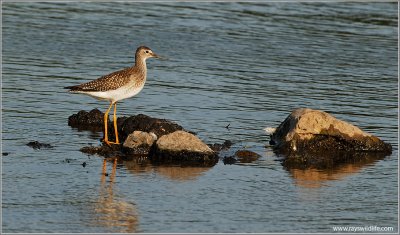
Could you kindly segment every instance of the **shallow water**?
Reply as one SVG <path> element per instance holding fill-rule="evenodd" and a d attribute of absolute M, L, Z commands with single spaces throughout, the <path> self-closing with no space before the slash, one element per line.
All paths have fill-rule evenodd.
<path fill-rule="evenodd" d="M 2 130 L 2 157 L 2 232 L 322 232 L 333 232 L 332 226 L 391 226 L 398 232 L 398 166 L 397 3 L 86 3 L 3 3 Z M 144 44 L 169 60 L 148 60 L 148 82 L 139 96 L 119 102 L 119 116 L 142 113 L 154 117 L 170 119 L 195 132 L 207 143 L 223 142 L 226 138 L 236 143 L 231 151 L 246 148 L 263 155 L 258 161 L 246 164 L 224 165 L 222 161 L 210 168 L 153 166 L 144 162 L 132 161 L 108 162 L 104 167 L 102 157 L 84 155 L 78 149 L 88 145 L 98 145 L 101 134 L 75 130 L 67 125 L 67 117 L 80 110 L 106 109 L 108 104 L 85 96 L 68 94 L 62 87 L 88 81 L 132 64 L 136 47 Z M 348 164 L 332 170 L 303 170 L 285 169 L 267 145 L 268 139 L 262 128 L 275 127 L 294 109 L 299 107 L 321 109 L 352 123 L 392 144 L 394 153 L 385 159 L 361 164 Z M 25 145 L 33 140 L 49 143 L 55 148 L 34 150 Z"/>

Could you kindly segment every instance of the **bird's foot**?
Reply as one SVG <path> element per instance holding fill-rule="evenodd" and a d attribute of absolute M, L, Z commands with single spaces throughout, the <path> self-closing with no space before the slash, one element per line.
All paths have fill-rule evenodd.
<path fill-rule="evenodd" d="M 117 142 L 112 142 L 104 139 L 103 142 L 109 146 L 113 145 L 111 144 L 119 145 L 120 144 L 118 140 Z"/>

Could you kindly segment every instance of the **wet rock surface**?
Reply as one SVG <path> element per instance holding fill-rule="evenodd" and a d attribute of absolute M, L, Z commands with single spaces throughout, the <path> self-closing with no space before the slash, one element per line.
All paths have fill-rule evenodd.
<path fill-rule="evenodd" d="M 353 125 L 337 119 L 331 115 L 322 111 L 303 108 L 294 110 L 279 126 L 271 136 L 271 145 L 273 145 L 275 152 L 285 157 L 284 164 L 289 165 L 302 165 L 306 166 L 315 165 L 325 167 L 352 159 L 363 157 L 369 154 L 377 157 L 390 155 L 392 150 L 391 145 L 382 141 L 377 137 L 365 132 Z"/>
<path fill-rule="evenodd" d="M 328 169 L 335 169 L 347 164 L 358 164 L 366 162 L 372 162 L 383 159 L 387 156 L 385 153 L 379 152 L 361 152 L 363 151 L 355 152 L 347 152 L 339 151 L 337 152 L 329 152 L 322 154 L 321 152 L 315 153 L 298 153 L 283 157 L 282 164 L 285 168 L 290 169 L 307 169 L 311 168 L 323 170 Z"/>
<path fill-rule="evenodd" d="M 232 156 L 224 157 L 223 160 L 224 164 L 228 164 L 243 163 L 251 163 L 257 160 L 262 156 L 252 151 L 246 150 L 237 150 Z"/>
<path fill-rule="evenodd" d="M 52 148 L 54 147 L 49 144 L 45 143 L 41 143 L 38 141 L 33 141 L 26 144 L 26 145 L 34 149 L 48 148 Z"/>
<path fill-rule="evenodd" d="M 247 150 L 239 150 L 237 151 L 236 151 L 234 156 L 240 161 L 238 162 L 245 163 L 249 163 L 253 162 L 257 160 L 261 157 L 260 155 L 254 152 Z"/>
<path fill-rule="evenodd" d="M 124 154 L 120 145 L 111 145 L 109 146 L 105 144 L 104 144 L 100 146 L 86 146 L 80 149 L 81 152 L 93 155 L 96 154 L 106 157 L 123 156 Z"/>

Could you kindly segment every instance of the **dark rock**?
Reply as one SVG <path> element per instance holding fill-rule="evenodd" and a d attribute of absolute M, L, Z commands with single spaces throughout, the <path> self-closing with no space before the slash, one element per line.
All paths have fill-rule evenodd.
<path fill-rule="evenodd" d="M 30 142 L 27 144 L 26 145 L 34 149 L 48 148 L 52 148 L 54 147 L 49 144 L 43 143 L 41 143 L 37 141 L 33 141 L 31 142 Z"/>
<path fill-rule="evenodd" d="M 99 109 L 94 109 L 89 112 L 84 111 L 82 110 L 80 111 L 76 114 L 71 115 L 68 119 L 68 124 L 69 126 L 78 128 L 83 129 L 95 129 L 102 130 L 104 123 L 104 113 L 98 110 Z"/>
<path fill-rule="evenodd" d="M 247 150 L 237 150 L 233 156 L 228 156 L 223 158 L 223 161 L 225 165 L 230 164 L 228 165 L 234 164 L 238 162 L 243 163 L 250 163 L 257 160 L 261 157 L 260 155 L 254 152 Z"/>
<path fill-rule="evenodd" d="M 107 157 L 111 157 L 115 156 L 124 155 L 121 151 L 121 146 L 119 145 L 113 145 L 109 146 L 105 144 L 104 145 L 98 146 L 87 146 L 80 149 L 81 152 L 89 154 L 97 154 L 101 156 Z"/>
<path fill-rule="evenodd" d="M 218 162 L 218 158 L 217 154 L 213 151 L 204 143 L 200 139 L 194 135 L 184 131 L 176 131 L 170 134 L 164 135 L 158 139 L 151 149 L 149 156 L 152 163 L 163 163 L 195 165 L 200 165 L 204 166 L 209 165 L 214 165 Z"/>
<path fill-rule="evenodd" d="M 373 155 L 390 155 L 392 151 L 391 145 L 382 141 L 377 137 L 362 131 L 359 128 L 348 123 L 337 119 L 325 112 L 309 109 L 296 109 L 283 121 L 272 135 L 270 143 L 274 144 L 273 147 L 275 152 L 285 157 L 285 164 L 292 165 L 298 164 L 309 165 L 330 165 L 341 162 L 348 159 L 366 156 L 364 153 L 370 153 Z"/>
<path fill-rule="evenodd" d="M 85 162 L 83 162 L 82 165 L 84 168 L 86 167 L 87 163 Z"/>
<path fill-rule="evenodd" d="M 223 144 L 219 144 L 217 143 L 209 145 L 210 148 L 215 152 L 219 152 L 223 150 L 227 150 L 231 147 L 233 143 L 229 140 L 225 140 Z"/>
<path fill-rule="evenodd" d="M 4 152 L 3 151 L 2 156 L 8 156 L 10 154 L 8 152 Z"/>
<path fill-rule="evenodd" d="M 153 133 L 159 138 L 164 135 L 174 132 L 178 130 L 185 130 L 181 126 L 168 120 L 164 119 L 153 118 L 143 114 L 138 115 L 129 117 L 123 122 L 121 129 L 121 133 L 122 139 L 125 139 L 127 136 L 135 131 L 142 131 L 144 132 Z"/>
<path fill-rule="evenodd" d="M 227 157 L 224 157 L 223 160 L 224 165 L 231 165 L 236 163 L 237 161 L 237 159 L 235 157 L 231 156 Z"/>
<path fill-rule="evenodd" d="M 250 163 L 257 160 L 261 157 L 260 155 L 254 152 L 247 150 L 240 150 L 236 151 L 234 156 L 238 159 L 239 162 L 244 163 Z"/>
<path fill-rule="evenodd" d="M 139 147 L 131 148 L 123 148 L 122 151 L 126 157 L 130 156 L 139 157 L 145 157 L 149 154 L 151 147 L 152 146 L 137 146 Z"/>
<path fill-rule="evenodd" d="M 359 164 L 375 162 L 375 161 L 383 159 L 386 157 L 385 153 L 379 152 L 367 152 L 359 151 L 353 152 L 339 151 L 337 152 L 331 152 L 323 153 L 319 152 L 307 153 L 298 153 L 283 157 L 282 164 L 286 169 L 307 169 L 311 168 L 324 170 L 325 169 L 335 169 L 339 168 L 344 165 L 349 164 Z"/>

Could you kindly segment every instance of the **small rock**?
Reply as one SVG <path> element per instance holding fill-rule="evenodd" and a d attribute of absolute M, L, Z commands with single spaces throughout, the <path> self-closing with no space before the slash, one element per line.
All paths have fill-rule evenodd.
<path fill-rule="evenodd" d="M 163 162 L 176 163 L 189 162 L 194 163 L 199 163 L 216 164 L 218 158 L 214 151 L 212 150 L 196 136 L 187 132 L 183 131 L 175 131 L 173 133 L 161 136 L 153 146 L 150 152 L 150 156 L 152 161 Z"/>
<path fill-rule="evenodd" d="M 257 160 L 261 157 L 260 155 L 254 152 L 247 150 L 237 150 L 234 155 L 239 161 L 239 162 L 244 163 L 250 163 Z"/>
<path fill-rule="evenodd" d="M 122 154 L 120 145 L 113 145 L 109 146 L 104 144 L 105 145 L 99 146 L 87 146 L 80 149 L 81 152 L 89 154 L 97 154 L 101 156 L 108 157 L 110 157 L 118 155 L 124 155 Z"/>
<path fill-rule="evenodd" d="M 84 168 L 86 167 L 87 163 L 85 162 L 83 162 L 82 165 Z"/>
<path fill-rule="evenodd" d="M 48 148 L 52 148 L 54 146 L 49 145 L 51 144 L 41 143 L 37 141 L 33 141 L 31 142 L 30 142 L 27 144 L 26 145 L 34 149 Z"/>
<path fill-rule="evenodd" d="M 215 152 L 219 152 L 223 150 L 227 150 L 231 147 L 233 143 L 229 140 L 225 140 L 223 144 L 212 144 L 208 146 Z"/>
<path fill-rule="evenodd" d="M 10 154 L 8 152 L 4 152 L 3 151 L 2 156 L 8 156 Z"/>
<path fill-rule="evenodd" d="M 237 161 L 237 159 L 235 157 L 231 156 L 227 157 L 224 157 L 223 160 L 224 165 L 231 165 L 236 163 Z"/>
<path fill-rule="evenodd" d="M 149 133 L 141 131 L 134 131 L 133 133 L 129 134 L 123 144 L 125 154 L 126 153 L 136 155 L 145 155 L 149 153 L 150 149 L 153 144 L 157 139 L 157 136 L 153 133 Z"/>

